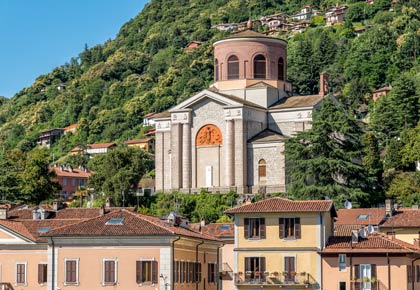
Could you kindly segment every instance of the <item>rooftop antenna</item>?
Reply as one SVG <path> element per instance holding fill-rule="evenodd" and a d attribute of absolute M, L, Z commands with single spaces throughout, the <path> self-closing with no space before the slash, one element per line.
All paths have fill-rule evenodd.
<path fill-rule="evenodd" d="M 351 209 L 352 207 L 352 203 L 350 201 L 346 200 L 344 203 L 344 207 L 347 209 Z"/>

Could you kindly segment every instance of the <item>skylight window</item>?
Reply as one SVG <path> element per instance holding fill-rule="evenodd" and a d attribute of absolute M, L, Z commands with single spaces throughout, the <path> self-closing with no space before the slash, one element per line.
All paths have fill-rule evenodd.
<path fill-rule="evenodd" d="M 220 225 L 219 228 L 221 230 L 226 230 L 230 229 L 230 225 Z"/>
<path fill-rule="evenodd" d="M 370 216 L 367 214 L 362 214 L 358 216 L 357 219 L 360 220 L 364 220 L 368 218 Z"/>
<path fill-rule="evenodd" d="M 107 221 L 109 222 L 106 222 L 106 225 L 122 225 L 123 223 L 123 218 L 112 218 Z"/>
<path fill-rule="evenodd" d="M 51 230 L 51 228 L 49 227 L 43 227 L 39 228 L 37 232 L 40 233 L 45 233 Z"/>

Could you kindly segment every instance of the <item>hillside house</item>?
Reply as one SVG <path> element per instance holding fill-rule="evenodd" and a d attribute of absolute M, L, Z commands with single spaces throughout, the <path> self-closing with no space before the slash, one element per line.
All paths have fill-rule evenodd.
<path fill-rule="evenodd" d="M 141 139 L 138 139 L 128 140 L 124 142 L 128 147 L 136 147 L 141 149 L 147 152 L 154 152 L 155 148 L 155 140 L 152 138 L 145 138 Z"/>
<path fill-rule="evenodd" d="M 332 8 L 325 14 L 326 22 L 327 25 L 332 25 L 338 23 L 343 23 L 345 20 L 345 16 L 347 8 L 347 6 L 343 6 L 337 6 Z"/>
<path fill-rule="evenodd" d="M 86 168 L 81 167 L 79 168 L 73 168 L 70 166 L 63 165 L 59 166 L 55 166 L 50 169 L 56 174 L 56 181 L 60 184 L 62 188 L 60 192 L 60 197 L 67 201 L 75 192 L 84 187 L 86 187 L 88 180 L 92 173 L 91 171 Z"/>
<path fill-rule="evenodd" d="M 37 139 L 37 144 L 42 147 L 46 147 L 48 148 L 58 140 L 60 139 L 64 132 L 64 130 L 60 128 L 53 128 L 55 129 L 51 129 L 45 130 L 41 132 L 40 133 Z"/>
<path fill-rule="evenodd" d="M 66 134 L 70 132 L 73 133 L 77 130 L 78 126 L 77 122 L 76 124 L 72 124 L 68 126 L 63 128 L 64 132 L 64 134 Z"/>
<path fill-rule="evenodd" d="M 310 5 L 305 5 L 299 10 L 301 11 L 295 14 L 289 16 L 291 17 L 291 18 L 298 21 L 309 21 L 313 16 L 315 11 L 314 6 Z"/>
<path fill-rule="evenodd" d="M 375 103 L 379 98 L 387 95 L 392 88 L 391 86 L 384 86 L 372 92 L 372 98 Z"/>
<path fill-rule="evenodd" d="M 188 43 L 185 49 L 188 51 L 190 51 L 198 47 L 204 43 L 200 41 L 192 41 Z"/>

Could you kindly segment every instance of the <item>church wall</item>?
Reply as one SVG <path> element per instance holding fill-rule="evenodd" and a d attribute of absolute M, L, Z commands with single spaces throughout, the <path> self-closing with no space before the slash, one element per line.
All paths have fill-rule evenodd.
<path fill-rule="evenodd" d="M 223 177 L 223 167 L 220 165 L 223 163 L 221 159 L 221 152 L 223 148 L 217 145 L 215 146 L 203 146 L 197 147 L 196 151 L 197 157 L 197 183 L 199 188 L 203 187 L 207 187 L 206 184 L 206 166 L 212 166 L 212 186 L 219 186 L 223 185 L 222 179 Z"/>
<path fill-rule="evenodd" d="M 267 186 L 267 192 L 280 192 L 284 191 L 285 181 L 285 168 L 284 147 L 284 143 L 279 142 L 271 143 L 258 143 L 248 144 L 248 185 L 252 187 L 253 193 L 258 192 L 259 186 Z M 258 174 L 258 162 L 262 159 L 266 160 L 266 180 L 260 182 Z"/>
<path fill-rule="evenodd" d="M 306 110 L 282 111 L 273 112 L 269 112 L 268 117 L 269 129 L 280 133 L 286 136 L 293 136 L 297 132 L 309 129 L 311 127 L 310 123 L 312 120 L 312 110 L 308 109 Z"/>
<path fill-rule="evenodd" d="M 164 178 L 163 183 L 164 190 L 169 190 L 171 187 L 171 155 L 170 151 L 171 147 L 171 141 L 170 136 L 171 138 L 171 134 L 169 131 L 163 133 L 164 135 L 164 141 L 163 148 L 164 152 L 163 157 L 164 155 L 163 166 L 163 174 Z"/>
<path fill-rule="evenodd" d="M 248 140 L 262 131 L 267 128 L 267 113 L 268 112 L 250 108 L 244 108 L 244 117 L 245 121 L 247 124 L 247 129 L 246 140 Z"/>
<path fill-rule="evenodd" d="M 245 94 L 245 100 L 252 102 L 261 106 L 265 108 L 267 108 L 276 102 L 282 97 L 283 97 L 283 93 L 276 89 L 271 87 L 264 87 L 262 88 L 250 88 L 246 89 Z"/>
<path fill-rule="evenodd" d="M 224 118 L 224 110 L 221 104 L 209 99 L 206 99 L 192 107 L 191 139 L 192 153 L 192 188 L 198 188 L 205 187 L 205 164 L 213 166 L 213 164 L 209 164 L 209 161 L 215 162 L 212 160 L 200 159 L 205 156 L 213 157 L 215 149 L 207 146 L 207 149 L 201 148 L 195 146 L 196 138 L 198 132 L 200 128 L 208 124 L 212 124 L 218 127 L 222 134 L 222 144 L 220 148 L 220 153 L 216 156 L 220 161 L 217 167 L 213 167 L 213 186 L 220 186 L 224 185 L 224 176 L 223 171 L 224 167 L 225 153 L 222 146 L 225 144 L 226 130 L 226 126 Z M 215 184 L 215 176 L 220 176 L 217 181 Z M 219 151 L 219 146 L 217 146 L 217 147 Z"/>

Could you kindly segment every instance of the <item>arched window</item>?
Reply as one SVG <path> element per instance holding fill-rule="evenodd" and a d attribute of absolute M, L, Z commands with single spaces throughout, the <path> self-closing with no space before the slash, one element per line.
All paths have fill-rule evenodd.
<path fill-rule="evenodd" d="M 281 80 L 285 80 L 284 73 L 284 61 L 282 57 L 280 57 L 278 63 L 278 79 Z"/>
<path fill-rule="evenodd" d="M 219 79 L 219 63 L 217 58 L 215 61 L 215 78 L 214 76 L 215 81 L 218 81 Z"/>
<path fill-rule="evenodd" d="M 254 79 L 266 79 L 266 58 L 262 55 L 257 55 L 254 59 Z"/>
<path fill-rule="evenodd" d="M 266 178 L 266 161 L 264 159 L 260 159 L 258 163 L 258 178 L 259 182 L 265 182 Z"/>
<path fill-rule="evenodd" d="M 229 57 L 228 62 L 228 79 L 239 79 L 239 60 L 237 56 L 233 55 Z"/>

